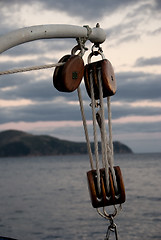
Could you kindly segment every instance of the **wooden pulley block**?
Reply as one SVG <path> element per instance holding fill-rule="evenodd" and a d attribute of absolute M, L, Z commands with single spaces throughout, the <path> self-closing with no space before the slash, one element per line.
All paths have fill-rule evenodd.
<path fill-rule="evenodd" d="M 97 175 L 96 170 L 92 170 L 88 172 L 87 173 L 88 184 L 90 196 L 92 204 L 93 207 L 96 208 L 108 206 L 113 205 L 120 204 L 125 202 L 125 189 L 122 176 L 121 171 L 119 166 L 115 166 L 114 169 L 117 183 L 118 191 L 116 194 L 115 190 L 112 177 L 112 175 L 110 169 L 109 170 L 109 186 L 110 190 L 108 193 L 107 190 L 105 178 L 105 169 L 100 169 L 100 180 L 101 192 L 100 195 L 98 191 L 97 180 Z"/>
<path fill-rule="evenodd" d="M 112 204 L 114 200 L 114 189 L 111 177 L 111 175 L 109 172 L 110 192 L 108 196 L 108 202 L 107 204 L 106 197 L 106 186 L 104 181 L 104 177 L 102 173 L 103 173 L 104 169 L 101 169 L 100 172 L 100 179 L 101 193 L 99 194 L 97 183 L 97 174 L 96 170 L 92 170 L 88 172 L 87 173 L 88 184 L 91 201 L 94 208 L 98 208 L 100 207 L 112 205 Z"/>
<path fill-rule="evenodd" d="M 94 93 L 95 99 L 99 99 L 99 75 L 100 73 L 102 83 L 103 97 L 106 97 L 114 95 L 116 92 L 116 81 L 114 71 L 112 65 L 109 60 L 105 59 L 102 59 L 102 60 L 95 62 L 90 63 L 85 66 L 85 70 L 84 77 L 86 89 L 89 96 L 90 97 L 91 97 L 90 78 L 91 76 L 93 80 Z"/>
<path fill-rule="evenodd" d="M 84 74 L 84 64 L 83 60 L 80 56 L 76 55 L 65 55 L 60 59 L 59 63 L 64 62 L 64 65 L 55 68 L 55 70 L 53 76 L 53 84 L 58 91 L 65 92 L 71 92 L 77 89 L 80 84 Z"/>

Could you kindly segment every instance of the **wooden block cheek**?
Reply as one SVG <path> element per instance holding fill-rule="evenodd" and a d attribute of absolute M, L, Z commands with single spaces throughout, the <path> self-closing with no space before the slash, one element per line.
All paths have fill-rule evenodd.
<path fill-rule="evenodd" d="M 116 194 L 115 192 L 115 204 L 119 204 L 124 203 L 126 199 L 125 190 L 123 179 L 120 167 L 118 166 L 116 166 L 114 167 L 116 179 L 118 188 L 118 193 Z"/>
<path fill-rule="evenodd" d="M 101 194 L 99 197 L 97 185 L 96 180 L 97 182 L 96 175 L 97 177 L 96 172 L 95 170 L 92 170 L 88 172 L 87 173 L 88 184 L 90 196 L 92 204 L 92 205 L 94 208 L 98 208 L 98 207 L 102 206 L 103 202 L 103 200 L 101 196 Z"/>
<path fill-rule="evenodd" d="M 64 66 L 62 72 L 63 85 L 65 86 L 67 91 L 74 91 L 79 85 L 83 77 L 84 73 L 84 63 L 81 57 L 74 55 L 69 58 L 67 62 Z M 78 76 L 74 77 L 73 77 L 74 75 L 72 74 L 76 74 Z"/>
<path fill-rule="evenodd" d="M 102 72 L 101 70 L 102 76 L 102 82 L 105 89 L 108 89 L 110 95 L 114 95 L 116 91 L 116 80 L 114 72 L 112 65 L 109 60 L 105 59 L 101 61 L 101 66 Z M 106 95 L 106 92 L 105 93 Z"/>
<path fill-rule="evenodd" d="M 56 67 L 53 77 L 53 83 L 55 87 L 58 91 L 65 92 L 71 92 L 77 89 L 78 87 L 79 86 L 84 74 L 84 63 L 82 58 L 76 55 L 65 55 L 65 56 L 61 58 L 59 62 L 63 62 L 66 63 L 62 66 Z"/>
<path fill-rule="evenodd" d="M 53 75 L 53 84 L 58 91 L 66 91 L 65 87 L 63 86 L 62 77 L 62 73 L 64 66 L 63 64 L 62 66 L 60 66 L 56 67 Z M 64 62 L 65 64 L 70 57 L 72 56 L 70 55 L 66 55 L 62 57 L 59 61 L 59 63 L 63 63 Z"/>

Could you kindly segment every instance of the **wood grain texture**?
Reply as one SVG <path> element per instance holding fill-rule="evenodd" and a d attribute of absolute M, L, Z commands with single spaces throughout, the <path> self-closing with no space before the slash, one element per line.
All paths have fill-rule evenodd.
<path fill-rule="evenodd" d="M 84 64 L 83 60 L 80 56 L 76 55 L 65 55 L 65 56 L 61 58 L 59 62 L 63 62 L 66 63 L 62 66 L 56 67 L 53 76 L 53 84 L 58 91 L 63 92 L 72 92 L 76 90 L 79 86 L 83 77 L 84 73 Z"/>
<path fill-rule="evenodd" d="M 114 168 L 117 184 L 118 188 L 118 192 L 116 192 L 114 187 L 112 175 L 110 169 L 109 170 L 109 178 L 110 190 L 111 191 L 107 192 L 107 189 L 105 177 L 105 169 L 100 169 L 100 177 L 101 191 L 100 195 L 98 192 L 97 181 L 97 175 L 96 170 L 92 170 L 87 172 L 88 185 L 89 189 L 90 196 L 92 204 L 93 207 L 96 208 L 113 205 L 124 203 L 126 198 L 125 195 L 125 189 L 122 174 L 119 166 L 115 166 Z"/>
<path fill-rule="evenodd" d="M 94 93 L 95 99 L 99 99 L 99 88 L 98 75 L 98 71 L 101 71 L 101 76 L 103 91 L 103 98 L 114 95 L 116 92 L 116 80 L 114 72 L 112 65 L 109 60 L 105 59 L 104 59 L 102 60 L 88 64 L 85 67 L 84 77 L 86 89 L 89 96 L 91 99 L 90 80 L 90 73 L 92 76 L 93 81 Z"/>

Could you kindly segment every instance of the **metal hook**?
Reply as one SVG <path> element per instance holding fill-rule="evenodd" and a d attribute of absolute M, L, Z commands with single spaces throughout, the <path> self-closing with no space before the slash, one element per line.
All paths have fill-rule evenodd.
<path fill-rule="evenodd" d="M 78 50 L 79 50 L 81 51 L 77 54 L 80 56 L 83 56 L 83 52 L 80 46 L 81 45 L 77 45 L 74 47 L 73 48 L 71 51 L 71 54 L 74 55 L 75 55 Z"/>
<path fill-rule="evenodd" d="M 91 51 L 92 53 L 97 52 L 100 54 L 103 54 L 103 51 L 101 47 L 100 48 L 100 44 L 94 44 L 91 49 Z M 94 48 L 98 48 L 98 50 L 96 51 L 94 51 Z"/>
<path fill-rule="evenodd" d="M 112 232 L 114 232 L 116 240 L 118 240 L 117 226 L 114 222 L 114 218 L 111 214 L 109 221 L 110 221 L 110 225 L 108 227 L 105 239 L 103 240 L 109 240 L 110 234 Z"/>

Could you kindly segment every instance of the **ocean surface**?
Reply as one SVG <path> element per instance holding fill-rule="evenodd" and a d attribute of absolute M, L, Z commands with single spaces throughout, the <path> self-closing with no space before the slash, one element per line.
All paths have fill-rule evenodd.
<path fill-rule="evenodd" d="M 67 239 L 74 240 L 78 239 L 87 240 L 104 240 L 109 222 L 98 215 L 96 211 L 91 204 L 87 185 L 86 172 L 90 170 L 89 163 L 89 159 L 87 155 L 80 156 L 65 156 L 43 157 L 21 158 L 0 158 L 0 235 L 15 238 L 21 240 L 38 240 Z M 123 209 L 115 220 L 117 227 L 119 240 L 149 240 L 153 239 L 157 240 L 161 240 L 161 154 L 129 154 L 127 155 L 115 155 L 115 165 L 119 165 L 122 171 L 126 192 L 126 201 L 123 205 Z M 107 212 L 113 213 L 113 206 L 107 208 Z M 115 239 L 113 233 L 111 233 L 110 239 Z"/>

